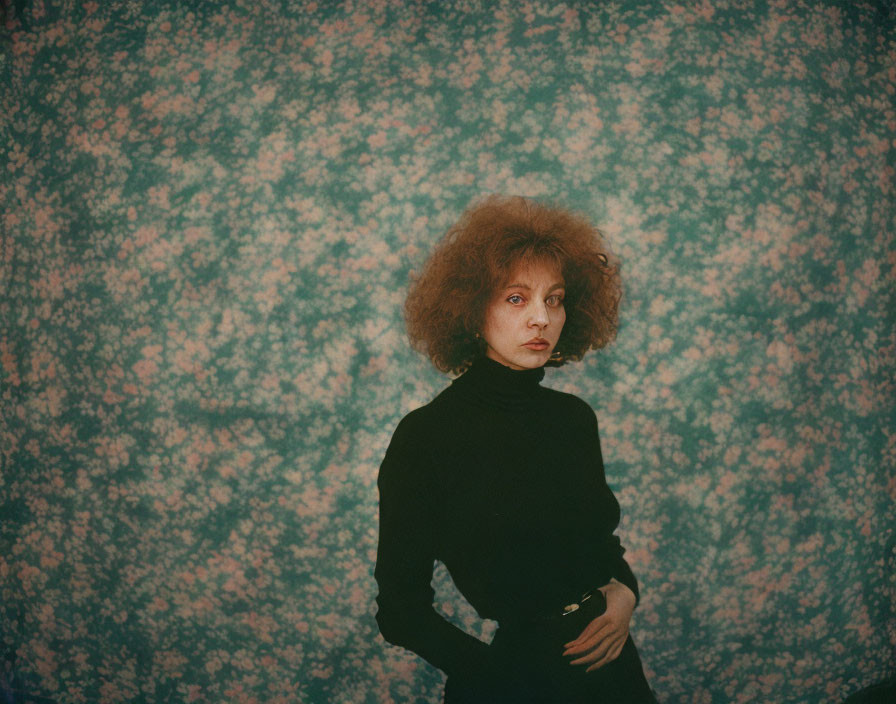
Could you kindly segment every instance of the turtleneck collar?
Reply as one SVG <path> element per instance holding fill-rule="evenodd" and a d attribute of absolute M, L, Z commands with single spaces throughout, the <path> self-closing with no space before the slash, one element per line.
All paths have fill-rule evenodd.
<path fill-rule="evenodd" d="M 530 400 L 542 389 L 540 383 L 546 373 L 543 367 L 520 370 L 514 370 L 484 355 L 474 360 L 469 369 L 452 382 L 452 386 L 468 398 L 481 404 L 504 408 L 516 408 Z"/>

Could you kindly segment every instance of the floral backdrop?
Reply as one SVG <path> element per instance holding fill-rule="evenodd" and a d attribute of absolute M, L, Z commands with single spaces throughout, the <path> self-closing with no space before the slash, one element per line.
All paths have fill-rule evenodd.
<path fill-rule="evenodd" d="M 609 480 L 624 510 L 620 532 L 644 595 L 632 627 L 660 702 L 836 702 L 896 671 L 896 415 L 894 411 L 896 234 L 896 18 L 887 2 L 638 2 L 533 1 L 180 2 L 5 0 L 0 40 L 0 623 L 3 692 L 9 702 L 440 702 L 443 676 L 412 655 L 383 643 L 373 620 L 378 466 L 396 422 L 449 382 L 406 346 L 400 310 L 409 274 L 466 205 L 487 192 L 524 194 L 569 205 L 600 225 L 622 262 L 626 290 L 618 341 L 579 364 L 548 372 L 545 384 L 583 396 L 598 411 Z M 495 624 L 478 622 L 439 568 L 436 593 L 445 615 L 487 639 Z"/>

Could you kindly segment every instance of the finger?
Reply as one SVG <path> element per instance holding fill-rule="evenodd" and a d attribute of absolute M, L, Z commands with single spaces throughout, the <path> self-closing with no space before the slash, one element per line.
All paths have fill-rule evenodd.
<path fill-rule="evenodd" d="M 616 644 L 615 638 L 608 638 L 597 644 L 593 650 L 580 657 L 570 662 L 574 665 L 584 665 L 602 661 L 612 650 Z"/>
<path fill-rule="evenodd" d="M 614 631 L 611 623 L 596 631 L 584 640 L 576 641 L 576 644 L 566 648 L 562 655 L 575 655 L 592 650 L 603 641 L 610 637 Z"/>
<path fill-rule="evenodd" d="M 586 673 L 595 670 L 608 664 L 618 658 L 621 653 L 624 642 L 623 643 L 611 649 L 605 656 L 605 657 L 591 665 L 586 669 Z"/>
<path fill-rule="evenodd" d="M 596 664 L 599 666 L 608 662 L 616 656 L 627 638 L 627 634 L 623 633 L 612 633 L 587 654 L 573 661 L 572 664 Z"/>
<path fill-rule="evenodd" d="M 611 621 L 605 615 L 601 615 L 592 620 L 575 639 L 565 644 L 564 647 L 570 647 L 579 644 L 592 637 L 597 632 Z"/>
<path fill-rule="evenodd" d="M 594 634 L 598 632 L 605 624 L 592 622 L 575 638 L 564 645 L 564 647 L 574 647 L 592 638 Z"/>
<path fill-rule="evenodd" d="M 606 655 L 605 648 L 602 647 L 578 659 L 570 661 L 570 665 L 591 665 L 596 662 L 601 663 Z"/>

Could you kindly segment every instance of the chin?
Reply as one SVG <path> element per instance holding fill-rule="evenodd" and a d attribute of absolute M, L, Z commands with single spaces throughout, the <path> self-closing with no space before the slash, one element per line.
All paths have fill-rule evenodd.
<path fill-rule="evenodd" d="M 549 360 L 551 352 L 547 351 L 532 355 L 528 355 L 511 361 L 516 365 L 526 369 L 533 369 L 544 366 L 545 363 Z"/>
<path fill-rule="evenodd" d="M 543 366 L 550 358 L 553 348 L 541 351 L 528 351 L 508 350 L 508 354 L 501 354 L 500 351 L 495 350 L 495 354 L 488 354 L 491 358 L 507 367 L 520 370 L 525 369 L 535 369 Z"/>

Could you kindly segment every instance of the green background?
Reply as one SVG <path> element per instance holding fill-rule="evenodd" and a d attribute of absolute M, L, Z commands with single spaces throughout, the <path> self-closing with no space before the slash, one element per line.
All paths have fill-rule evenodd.
<path fill-rule="evenodd" d="M 601 227 L 622 263 L 625 291 L 618 340 L 581 363 L 548 372 L 545 384 L 580 395 L 598 411 L 609 481 L 623 508 L 620 534 L 643 590 L 632 628 L 660 702 L 832 702 L 894 673 L 896 541 L 894 152 L 896 148 L 896 22 L 888 3 L 852 2 L 215 2 L 44 2 L 8 2 L 0 47 L 0 619 L 8 688 L 65 702 L 439 702 L 442 676 L 413 655 L 383 643 L 373 621 L 378 465 L 397 421 L 449 383 L 406 344 L 400 312 L 409 273 L 471 200 L 491 192 L 523 194 L 576 208 Z M 438 570 L 439 607 L 470 631 L 487 637 L 495 625 L 479 623 Z"/>

